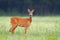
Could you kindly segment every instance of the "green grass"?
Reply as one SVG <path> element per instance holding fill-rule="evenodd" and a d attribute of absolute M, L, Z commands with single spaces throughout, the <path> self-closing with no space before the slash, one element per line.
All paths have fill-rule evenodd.
<path fill-rule="evenodd" d="M 12 34 L 14 35 L 10 34 L 9 29 L 11 26 L 10 21 L 9 23 L 9 19 L 12 17 L 8 17 L 4 16 L 6 17 L 3 16 L 1 17 L 0 18 L 0 40 L 60 40 L 60 16 L 34 16 L 32 19 L 32 23 L 28 29 L 28 31 L 26 35 L 24 35 L 24 28 L 22 27 L 17 26 L 19 27 L 17 27 L 14 34 Z"/>

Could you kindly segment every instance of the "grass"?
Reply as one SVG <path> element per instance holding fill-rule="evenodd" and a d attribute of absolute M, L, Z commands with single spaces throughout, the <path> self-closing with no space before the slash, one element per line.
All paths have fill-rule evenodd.
<path fill-rule="evenodd" d="M 0 40 L 60 40 L 60 16 L 34 16 L 32 19 L 32 23 L 28 29 L 28 31 L 26 35 L 24 35 L 24 28 L 20 27 L 17 27 L 14 34 L 12 34 L 14 35 L 10 34 L 9 29 L 11 27 L 11 23 L 10 25 L 9 20 L 11 17 L 4 16 L 6 17 L 2 16 L 0 18 Z"/>

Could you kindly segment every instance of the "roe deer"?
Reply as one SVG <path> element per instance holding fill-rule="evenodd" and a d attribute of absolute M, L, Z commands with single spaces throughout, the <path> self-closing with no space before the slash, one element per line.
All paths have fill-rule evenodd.
<path fill-rule="evenodd" d="M 12 26 L 9 31 L 13 33 L 16 27 L 18 26 L 25 27 L 24 32 L 26 35 L 27 30 L 30 25 L 32 21 L 32 15 L 34 11 L 34 9 L 30 10 L 29 8 L 28 11 L 30 17 L 28 18 L 14 17 L 10 18 L 10 21 Z"/>

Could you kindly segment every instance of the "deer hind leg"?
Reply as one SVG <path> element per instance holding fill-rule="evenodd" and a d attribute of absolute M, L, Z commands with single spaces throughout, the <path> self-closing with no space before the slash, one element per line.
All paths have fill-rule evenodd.
<path fill-rule="evenodd" d="M 15 24 L 13 24 L 9 31 L 13 33 L 14 33 L 15 28 L 16 30 L 17 25 Z"/>

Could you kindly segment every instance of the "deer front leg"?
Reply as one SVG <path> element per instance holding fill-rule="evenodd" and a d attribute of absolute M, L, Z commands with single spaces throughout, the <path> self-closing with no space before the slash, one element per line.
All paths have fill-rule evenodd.
<path fill-rule="evenodd" d="M 15 24 L 13 24 L 9 31 L 13 33 L 14 33 L 15 28 L 16 30 L 17 25 Z"/>
<path fill-rule="evenodd" d="M 27 32 L 28 27 L 25 27 L 24 33 L 26 34 Z"/>

